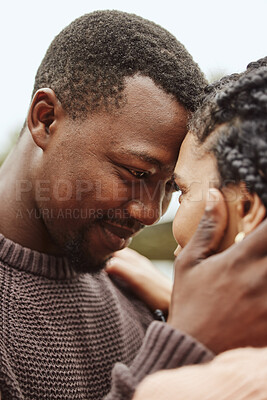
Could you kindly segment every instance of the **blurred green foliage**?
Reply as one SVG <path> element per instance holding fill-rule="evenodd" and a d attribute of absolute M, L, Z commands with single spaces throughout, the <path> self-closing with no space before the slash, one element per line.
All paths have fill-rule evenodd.
<path fill-rule="evenodd" d="M 134 238 L 131 243 L 130 247 L 142 254 L 151 259 L 160 260 L 173 260 L 174 258 L 173 252 L 177 246 L 172 234 L 172 222 L 168 222 L 152 226 L 146 228 Z"/>

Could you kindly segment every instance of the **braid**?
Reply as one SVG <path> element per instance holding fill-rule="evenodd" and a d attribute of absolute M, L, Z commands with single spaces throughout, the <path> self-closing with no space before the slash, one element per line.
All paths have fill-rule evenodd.
<path fill-rule="evenodd" d="M 217 142 L 211 148 L 217 160 L 218 169 L 221 177 L 221 186 L 225 186 L 229 183 L 233 183 L 244 182 L 249 192 L 256 192 L 261 199 L 267 209 L 267 122 L 264 127 L 265 132 L 262 132 L 264 137 L 258 138 L 260 131 L 257 126 L 260 121 L 255 120 L 253 121 L 247 121 L 242 124 L 242 132 L 239 125 L 227 126 L 218 138 Z"/>
<path fill-rule="evenodd" d="M 252 117 L 267 111 L 267 76 L 265 67 L 261 67 L 257 72 L 247 73 L 240 77 L 237 83 L 231 85 L 222 92 L 218 94 L 217 99 L 218 113 L 228 111 L 233 115 L 244 116 L 244 117 L 250 115 Z"/>
<path fill-rule="evenodd" d="M 250 71 L 254 69 L 254 70 L 259 68 L 262 67 L 266 67 L 267 65 L 267 57 L 263 57 L 265 58 L 262 58 L 256 61 L 252 62 L 247 65 L 247 71 Z"/>
<path fill-rule="evenodd" d="M 231 183 L 244 182 L 249 192 L 256 192 L 267 209 L 267 91 L 267 68 L 264 66 L 267 58 L 250 64 L 245 73 L 224 78 L 224 80 L 216 83 L 209 91 L 201 107 L 195 114 L 190 125 L 190 129 L 200 144 L 205 144 L 207 151 L 213 152 L 217 160 L 218 169 L 221 177 L 221 187 Z"/>
<path fill-rule="evenodd" d="M 220 80 L 208 85 L 205 87 L 201 103 L 202 105 L 196 111 L 191 119 L 191 122 L 189 122 L 189 129 L 194 132 L 195 132 L 196 136 L 199 136 L 199 141 L 202 142 L 209 136 L 210 132 L 214 130 L 221 122 L 222 114 L 220 116 L 219 120 L 217 120 L 216 112 L 218 113 L 214 99 L 229 83 L 234 82 L 240 77 L 240 74 L 235 73 L 224 77 L 220 79 Z M 225 115 L 227 110 L 224 110 Z"/>

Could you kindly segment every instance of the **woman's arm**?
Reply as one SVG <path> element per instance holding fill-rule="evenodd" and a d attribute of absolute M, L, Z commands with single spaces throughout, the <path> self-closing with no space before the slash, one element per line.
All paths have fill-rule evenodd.
<path fill-rule="evenodd" d="M 216 357 L 213 361 L 205 365 L 192 366 L 166 371 L 158 372 L 149 376 L 139 385 L 135 394 L 132 400 L 200 400 L 263 400 L 267 399 L 267 348 L 259 349 L 246 348 L 226 352 L 221 355 Z"/>

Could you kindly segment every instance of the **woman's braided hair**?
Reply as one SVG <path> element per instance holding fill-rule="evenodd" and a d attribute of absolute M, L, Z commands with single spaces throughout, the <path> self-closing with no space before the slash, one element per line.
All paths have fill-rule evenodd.
<path fill-rule="evenodd" d="M 231 183 L 237 183 L 244 182 L 249 192 L 258 194 L 267 209 L 267 66 L 267 57 L 249 65 L 244 73 L 231 75 L 208 87 L 206 91 L 206 97 L 201 107 L 192 118 L 190 129 L 201 145 L 205 144 L 204 150 L 211 152 L 215 155 L 221 180 L 221 187 Z"/>

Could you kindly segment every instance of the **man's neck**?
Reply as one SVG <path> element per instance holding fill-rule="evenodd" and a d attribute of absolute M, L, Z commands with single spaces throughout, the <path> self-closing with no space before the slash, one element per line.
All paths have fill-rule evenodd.
<path fill-rule="evenodd" d="M 1 204 L 0 211 L 0 233 L 11 240 L 25 247 L 41 252 L 50 253 L 55 253 L 51 247 L 51 239 L 40 215 L 38 215 L 38 211 L 34 197 L 33 181 L 31 172 L 35 166 L 31 164 L 34 157 L 34 150 L 32 144 L 29 139 L 22 136 L 14 148 L 5 161 L 0 170 L 0 200 Z"/>

